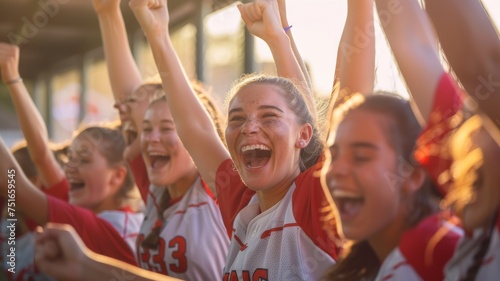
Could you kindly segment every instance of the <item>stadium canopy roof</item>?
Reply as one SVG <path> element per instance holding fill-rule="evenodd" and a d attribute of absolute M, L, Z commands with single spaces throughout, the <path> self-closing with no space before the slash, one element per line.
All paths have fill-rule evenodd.
<path fill-rule="evenodd" d="M 101 46 L 101 42 L 97 18 L 92 6 L 92 0 L 0 0 L 0 41 L 13 43 L 19 45 L 21 50 L 20 72 L 25 79 L 35 79 L 40 73 L 50 71 L 60 62 L 85 53 Z M 207 13 L 214 11 L 234 2 L 234 0 L 168 0 L 171 17 L 171 26 L 181 25 L 202 12 Z M 121 7 L 129 34 L 129 38 L 140 28 L 128 6 L 128 0 L 121 0 Z"/>

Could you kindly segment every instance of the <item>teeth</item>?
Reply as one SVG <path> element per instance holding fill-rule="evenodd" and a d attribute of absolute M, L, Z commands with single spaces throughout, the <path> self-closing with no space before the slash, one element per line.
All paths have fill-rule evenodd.
<path fill-rule="evenodd" d="M 243 152 L 250 150 L 255 150 L 257 149 L 261 150 L 265 150 L 269 151 L 270 149 L 270 148 L 262 144 L 256 144 L 252 145 L 247 145 L 242 147 L 241 150 Z"/>
<path fill-rule="evenodd" d="M 151 156 L 168 156 L 167 154 L 158 152 L 149 152 L 148 154 Z"/>
<path fill-rule="evenodd" d="M 332 196 L 338 198 L 346 198 L 355 199 L 359 199 L 363 198 L 362 196 L 356 193 L 343 190 L 333 190 L 332 192 Z"/>

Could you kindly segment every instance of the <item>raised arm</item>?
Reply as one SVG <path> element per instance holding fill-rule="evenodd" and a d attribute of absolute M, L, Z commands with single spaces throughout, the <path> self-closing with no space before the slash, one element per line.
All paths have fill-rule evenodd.
<path fill-rule="evenodd" d="M 73 228 L 68 225 L 48 224 L 44 230 L 39 232 L 35 241 L 35 259 L 38 267 L 44 272 L 60 280 L 86 281 L 101 280 L 138 280 L 142 281 L 157 280 L 174 281 L 180 279 L 177 279 L 142 269 L 114 259 L 94 253 L 88 249 Z"/>
<path fill-rule="evenodd" d="M 19 48 L 14 45 L 0 43 L 0 67 L 3 81 L 7 86 L 10 93 L 16 110 L 16 114 L 21 126 L 22 131 L 26 140 L 29 153 L 32 160 L 35 165 L 44 185 L 47 187 L 55 185 L 61 181 L 64 177 L 64 172 L 57 162 L 53 153 L 49 146 L 49 142 L 47 129 L 43 119 L 31 98 L 31 97 L 20 76 L 18 68 L 19 58 Z"/>
<path fill-rule="evenodd" d="M 288 78 L 295 82 L 300 84 L 306 98 L 311 105 L 315 117 L 316 111 L 313 92 L 306 78 L 306 73 L 303 73 L 301 66 L 294 53 L 290 39 L 285 32 L 282 26 L 278 4 L 276 0 L 257 0 L 251 3 L 237 5 L 242 18 L 250 33 L 260 38 L 266 42 L 270 49 L 274 59 L 278 76 Z"/>
<path fill-rule="evenodd" d="M 21 211 L 26 214 L 32 219 L 39 224 L 45 224 L 48 220 L 48 205 L 46 195 L 30 182 L 23 172 L 19 165 L 1 138 L 0 139 L 0 172 L 0 188 L 2 197 L 7 198 L 7 206 L 11 208 L 14 214 Z"/>
<path fill-rule="evenodd" d="M 138 117 L 129 113 L 126 104 L 130 99 L 147 98 L 145 97 L 134 97 L 133 93 L 142 84 L 142 78 L 137 65 L 134 59 L 130 48 L 125 25 L 120 8 L 120 4 L 121 0 L 92 0 L 94 8 L 98 17 L 101 34 L 109 77 L 115 101 L 115 107 L 120 111 L 120 118 L 126 130 L 132 129 L 127 122 L 132 122 L 136 135 L 140 135 L 142 128 L 142 120 L 124 120 L 125 118 Z M 140 154 L 139 138 L 135 138 L 132 143 L 128 143 L 126 151 L 126 158 L 131 160 Z M 131 140 L 131 136 L 126 136 L 126 140 Z"/>
<path fill-rule="evenodd" d="M 336 71 L 334 79 L 335 87 L 337 91 L 333 101 L 332 107 L 341 104 L 355 93 L 368 94 L 373 93 L 375 74 L 375 41 L 373 9 L 374 7 L 373 0 L 348 0 L 348 11 L 346 21 L 338 49 Z"/>
<path fill-rule="evenodd" d="M 443 0 L 436 1 L 426 0 L 426 9 L 435 27 L 443 50 L 449 63 L 469 95 L 477 102 L 480 109 L 500 128 L 500 38 L 486 11 L 479 0 L 465 0 L 461 1 Z"/>
<path fill-rule="evenodd" d="M 215 172 L 223 161 L 230 158 L 229 153 L 218 136 L 211 119 L 194 92 L 170 40 L 168 27 L 169 17 L 165 0 L 131 0 L 129 4 L 143 29 L 150 44 L 156 64 L 160 74 L 171 113 L 173 117 L 177 132 L 181 140 L 193 159 L 202 177 L 215 194 Z"/>
<path fill-rule="evenodd" d="M 289 24 L 287 15 L 286 4 L 286 0 L 277 0 L 278 5 L 279 9 L 280 18 L 282 26 L 289 38 L 292 49 L 295 56 L 299 64 L 304 76 L 306 82 L 311 91 L 313 88 L 311 80 L 309 73 L 296 44 L 293 35 L 292 29 L 292 25 Z"/>
<path fill-rule="evenodd" d="M 402 0 L 398 1 L 390 0 L 376 0 L 377 8 L 386 35 L 401 72 L 411 93 L 413 100 L 418 108 L 417 117 L 423 124 L 427 121 L 432 108 L 436 88 L 441 77 L 444 73 L 438 54 L 438 45 L 429 20 L 426 14 L 421 8 L 417 0 Z"/>

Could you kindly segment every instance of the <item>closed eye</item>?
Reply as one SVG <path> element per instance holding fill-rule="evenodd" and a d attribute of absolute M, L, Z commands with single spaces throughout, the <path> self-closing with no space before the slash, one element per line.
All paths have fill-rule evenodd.
<path fill-rule="evenodd" d="M 237 116 L 233 116 L 229 118 L 229 122 L 236 122 L 243 121 L 246 119 L 242 116 L 235 115 Z"/>
<path fill-rule="evenodd" d="M 265 113 L 264 115 L 263 113 L 263 118 L 275 117 L 279 116 L 277 114 L 273 113 Z"/>

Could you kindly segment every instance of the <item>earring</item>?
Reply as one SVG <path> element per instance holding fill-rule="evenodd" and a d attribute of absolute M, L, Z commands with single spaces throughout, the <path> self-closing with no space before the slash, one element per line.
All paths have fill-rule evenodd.
<path fill-rule="evenodd" d="M 306 147 L 305 146 L 305 141 L 304 140 L 300 140 L 299 142 L 299 146 L 302 148 Z"/>

